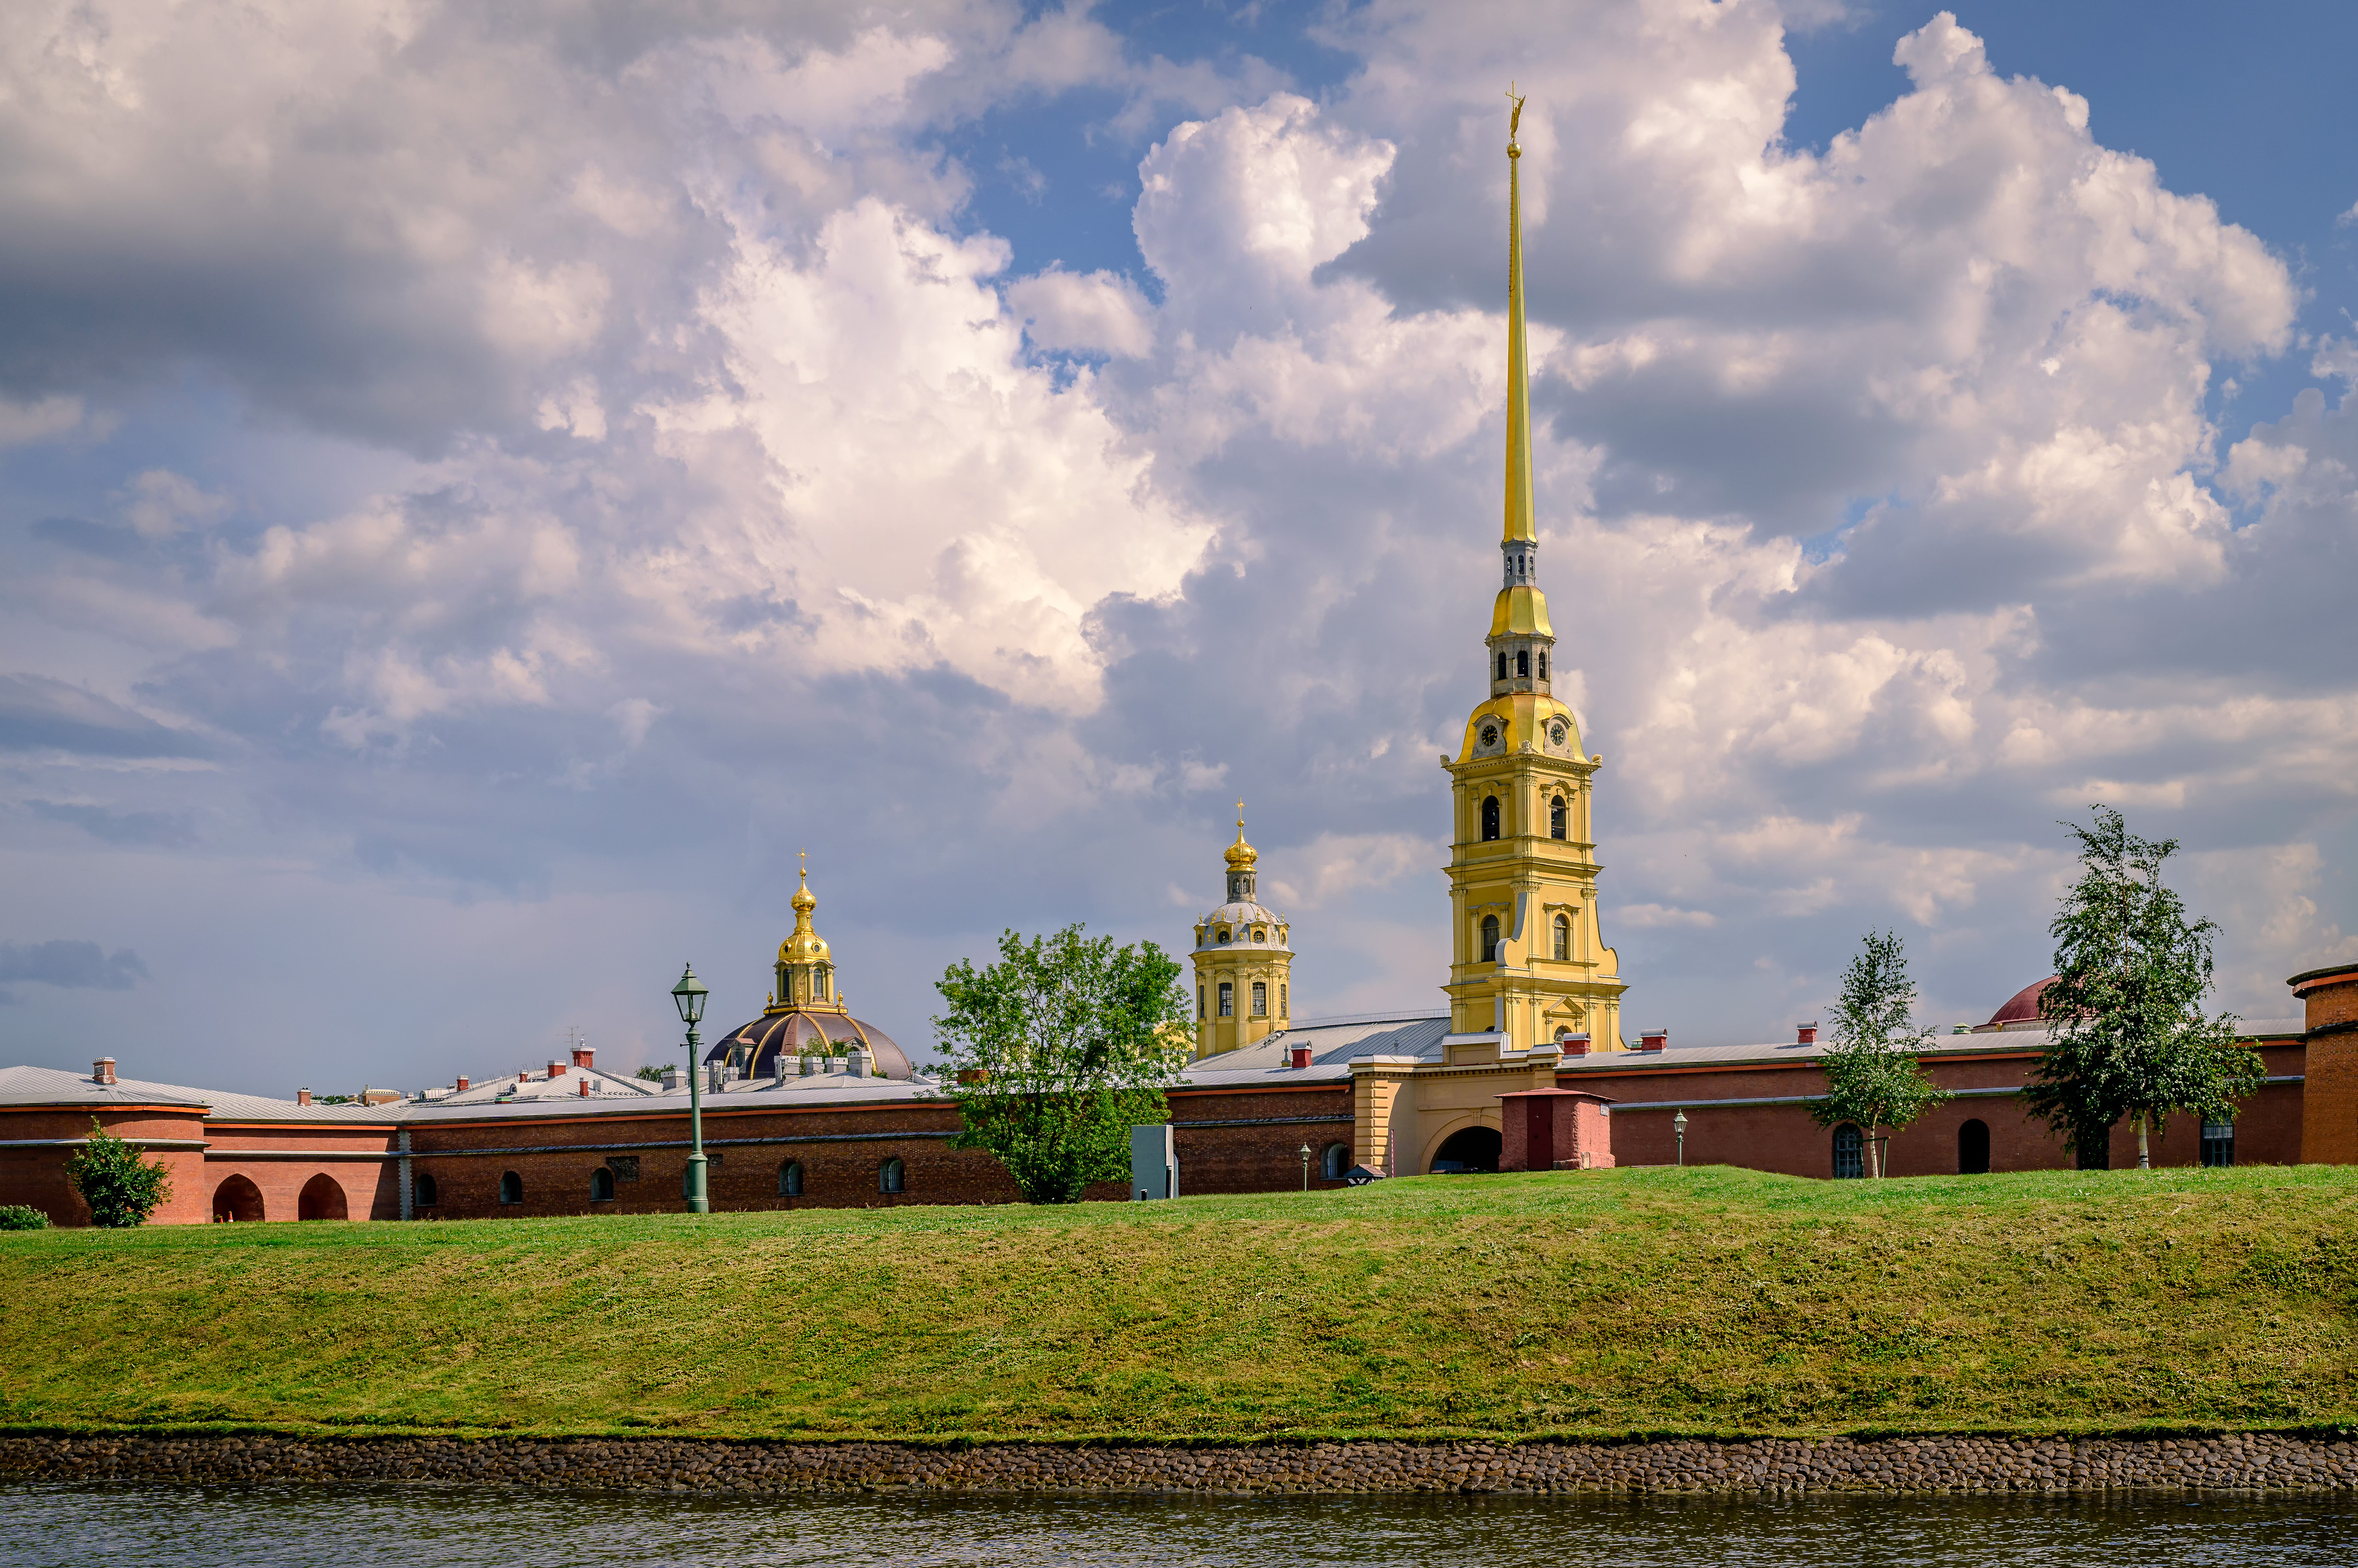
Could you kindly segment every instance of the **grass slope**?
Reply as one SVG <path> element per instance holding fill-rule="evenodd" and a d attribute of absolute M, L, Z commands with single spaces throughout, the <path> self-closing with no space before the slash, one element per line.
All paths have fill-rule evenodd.
<path fill-rule="evenodd" d="M 340 1430 L 817 1436 L 1234 1438 L 1315 1434 L 1772 1433 L 2342 1423 L 2358 1418 L 2358 1169 L 2046 1173 L 1828 1184 L 1723 1168 L 1399 1180 L 1356 1192 L 1198 1198 L 1150 1206 L 954 1208 L 427 1224 L 307 1224 L 0 1236 L 0 1427 L 230 1426 L 316 1433 Z"/>

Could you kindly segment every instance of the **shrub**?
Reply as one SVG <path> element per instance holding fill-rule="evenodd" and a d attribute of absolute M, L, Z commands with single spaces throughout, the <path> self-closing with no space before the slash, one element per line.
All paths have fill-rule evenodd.
<path fill-rule="evenodd" d="M 50 1227 L 51 1222 L 45 1211 L 28 1206 L 19 1205 L 0 1206 L 0 1231 L 12 1230 L 33 1230 Z"/>
<path fill-rule="evenodd" d="M 103 1227 L 138 1227 L 171 1195 L 169 1174 L 161 1163 L 147 1164 L 132 1144 L 109 1133 L 93 1119 L 91 1137 L 66 1162 L 67 1179 L 90 1208 L 93 1224 Z"/>

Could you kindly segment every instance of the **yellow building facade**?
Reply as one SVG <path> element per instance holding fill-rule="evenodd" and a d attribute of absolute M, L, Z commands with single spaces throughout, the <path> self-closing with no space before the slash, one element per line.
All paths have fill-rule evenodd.
<path fill-rule="evenodd" d="M 1290 1009 L 1290 922 L 1257 902 L 1257 851 L 1245 838 L 1240 802 L 1237 838 L 1224 854 L 1227 901 L 1195 923 L 1192 953 L 1196 991 L 1196 1034 L 1195 1053 L 1197 1059 L 1249 1045 L 1287 1026 Z"/>

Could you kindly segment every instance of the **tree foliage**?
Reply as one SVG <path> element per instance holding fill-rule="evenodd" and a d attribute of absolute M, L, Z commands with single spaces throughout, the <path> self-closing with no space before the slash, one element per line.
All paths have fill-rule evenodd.
<path fill-rule="evenodd" d="M 937 985 L 946 1011 L 933 1020 L 964 1126 L 953 1146 L 987 1150 L 1006 1167 L 1027 1203 L 1074 1203 L 1091 1182 L 1128 1178 L 1130 1126 L 1162 1122 L 1169 1115 L 1163 1090 L 1184 1064 L 1188 999 L 1177 982 L 1180 966 L 1152 942 L 1116 948 L 1109 937 L 1085 938 L 1078 925 L 1044 937 L 1002 934 L 999 962 L 979 969 L 963 960 L 949 967 Z"/>
<path fill-rule="evenodd" d="M 1908 973 L 1903 942 L 1896 932 L 1868 932 L 1849 967 L 1832 1014 L 1831 1044 L 1819 1062 L 1829 1084 L 1828 1098 L 1811 1107 L 1811 1115 L 1823 1127 L 1853 1121 L 1864 1128 L 1871 1173 L 1878 1177 L 1884 1173 L 1877 1136 L 1878 1127 L 1905 1128 L 1931 1105 L 1952 1097 L 1925 1078 L 1915 1054 L 1928 1047 L 1933 1029 L 1913 1023 L 1918 991 Z"/>
<path fill-rule="evenodd" d="M 2216 1120 L 2231 1118 L 2234 1102 L 2256 1090 L 2265 1073 L 2255 1054 L 2240 1046 L 2234 1014 L 2205 1015 L 2201 1004 L 2212 986 L 2214 923 L 2190 920 L 2180 900 L 2161 880 L 2165 861 L 2180 849 L 2176 839 L 2147 840 L 2130 832 L 2120 811 L 2098 804 L 2093 827 L 2064 824 L 2080 843 L 2082 875 L 2064 895 L 2052 923 L 2057 978 L 2041 994 L 2039 1008 L 2055 1030 L 2026 1095 L 2027 1108 L 2062 1135 L 2068 1150 L 2104 1149 L 2112 1127 L 2125 1117 L 2136 1120 L 2141 1164 L 2147 1163 L 2147 1136 L 2158 1136 L 2173 1110 Z"/>
<path fill-rule="evenodd" d="M 66 1178 L 90 1209 L 93 1225 L 105 1227 L 138 1227 L 172 1194 L 168 1173 L 160 1162 L 148 1165 L 131 1143 L 106 1131 L 93 1118 L 90 1138 L 65 1162 Z"/>

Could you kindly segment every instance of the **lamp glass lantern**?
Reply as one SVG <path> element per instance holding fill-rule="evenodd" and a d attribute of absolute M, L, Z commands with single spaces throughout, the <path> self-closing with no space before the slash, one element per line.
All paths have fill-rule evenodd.
<path fill-rule="evenodd" d="M 685 966 L 680 981 L 671 989 L 682 1022 L 692 1028 L 699 1023 L 703 1015 L 708 990 L 693 974 L 692 966 Z"/>
<path fill-rule="evenodd" d="M 1677 1142 L 1678 1156 L 1677 1162 L 1682 1166 L 1683 1162 L 1683 1137 L 1689 1120 L 1682 1108 L 1676 1112 L 1672 1123 Z"/>

